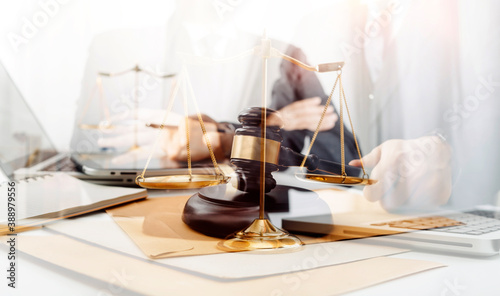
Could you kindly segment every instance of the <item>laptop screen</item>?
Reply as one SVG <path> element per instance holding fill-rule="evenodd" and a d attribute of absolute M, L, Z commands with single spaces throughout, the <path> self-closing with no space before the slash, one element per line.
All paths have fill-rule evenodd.
<path fill-rule="evenodd" d="M 57 152 L 47 135 L 29 107 L 3 65 L 0 61 L 0 124 L 1 130 L 0 153 L 0 165 L 6 175 L 10 178 L 14 171 L 20 168 L 32 166 L 56 154 Z"/>

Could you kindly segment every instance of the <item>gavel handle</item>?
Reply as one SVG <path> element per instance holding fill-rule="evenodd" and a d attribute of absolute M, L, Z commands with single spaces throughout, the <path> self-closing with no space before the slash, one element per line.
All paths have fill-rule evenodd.
<path fill-rule="evenodd" d="M 317 155 L 311 154 L 307 156 L 304 166 L 308 171 L 312 171 L 319 170 L 325 173 L 328 173 L 340 175 L 342 174 L 342 165 L 339 163 L 320 159 Z M 303 160 L 305 155 L 298 153 L 287 147 L 281 146 L 280 150 L 279 159 L 279 165 L 287 167 L 292 166 L 300 166 Z M 360 168 L 346 165 L 345 169 L 348 176 L 360 176 L 362 171 Z"/>

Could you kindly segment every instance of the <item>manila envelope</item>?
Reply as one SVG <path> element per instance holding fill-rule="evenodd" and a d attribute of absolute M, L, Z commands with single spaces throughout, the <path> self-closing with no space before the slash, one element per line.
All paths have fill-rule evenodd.
<path fill-rule="evenodd" d="M 203 255 L 221 253 L 225 252 L 216 247 L 220 239 L 206 236 L 195 231 L 188 227 L 181 219 L 183 208 L 190 196 L 172 196 L 174 197 L 152 198 L 118 207 L 106 210 L 106 211 L 114 220 L 129 236 L 142 251 L 150 258 L 155 259 L 184 256 Z M 303 236 L 298 236 L 305 244 L 334 241 L 340 239 L 332 235 L 328 235 L 323 237 L 318 238 Z"/>

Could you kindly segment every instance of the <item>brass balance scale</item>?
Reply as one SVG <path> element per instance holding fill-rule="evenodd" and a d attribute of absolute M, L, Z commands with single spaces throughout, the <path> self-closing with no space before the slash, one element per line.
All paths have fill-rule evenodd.
<path fill-rule="evenodd" d="M 139 104 L 138 95 L 139 73 L 142 72 L 153 77 L 160 79 L 174 78 L 175 74 L 161 74 L 153 72 L 136 65 L 132 68 L 119 72 L 110 73 L 106 72 L 99 72 L 97 73 L 95 86 L 89 97 L 86 101 L 84 107 L 77 124 L 78 128 L 82 130 L 112 130 L 118 127 L 116 123 L 112 122 L 108 106 L 105 101 L 102 78 L 105 77 L 109 78 L 122 76 L 129 73 L 134 73 L 134 89 L 133 100 L 134 106 L 133 110 L 134 114 L 134 143 L 130 150 L 137 149 L 139 148 L 137 136 L 138 132 L 138 116 Z M 87 123 L 83 122 L 87 114 L 90 106 L 97 92 L 98 96 L 99 102 L 101 108 L 103 117 L 99 124 Z"/>
<path fill-rule="evenodd" d="M 271 173 L 278 169 L 278 154 L 282 151 L 303 157 L 302 161 L 296 172 L 296 176 L 300 179 L 334 184 L 351 185 L 371 185 L 377 181 L 370 179 L 361 161 L 362 177 L 347 175 L 344 153 L 344 105 L 346 110 L 354 138 L 359 158 L 362 159 L 349 112 L 342 83 L 342 74 L 343 62 L 323 64 L 315 66 L 307 65 L 273 48 L 269 39 L 264 35 L 261 45 L 243 54 L 238 55 L 238 58 L 252 54 L 259 54 L 262 58 L 262 107 L 245 109 L 238 117 L 243 127 L 235 131 L 231 157 L 231 163 L 236 167 L 235 174 L 228 176 L 218 165 L 200 112 L 194 97 L 194 92 L 185 68 L 181 71 L 178 82 L 172 92 L 163 122 L 160 126 L 160 133 L 164 127 L 172 108 L 175 99 L 181 87 L 184 99 L 184 108 L 187 119 L 188 109 L 188 95 L 192 99 L 207 148 L 212 161 L 214 170 L 209 174 L 192 174 L 189 135 L 189 122 L 186 118 L 186 133 L 188 173 L 183 175 L 146 176 L 147 167 L 162 135 L 159 134 L 142 172 L 136 179 L 136 183 L 142 187 L 152 189 L 183 189 L 202 188 L 189 199 L 184 209 L 183 221 L 193 229 L 211 236 L 222 237 L 232 233 L 219 243 L 218 247 L 226 251 L 233 251 L 297 249 L 303 245 L 299 238 L 274 226 L 266 216 L 266 198 L 281 197 L 287 194 L 288 186 L 277 185 Z M 321 72 L 337 72 L 336 79 L 305 155 L 298 154 L 285 147 L 281 147 L 279 132 L 280 126 L 267 126 L 267 117 L 277 111 L 267 109 L 267 60 L 272 57 L 278 57 L 291 62 L 309 71 Z M 318 134 L 323 120 L 337 85 L 339 90 L 339 109 L 341 152 L 341 170 L 339 174 L 329 172 L 324 174 L 310 173 L 311 156 L 310 152 Z"/>

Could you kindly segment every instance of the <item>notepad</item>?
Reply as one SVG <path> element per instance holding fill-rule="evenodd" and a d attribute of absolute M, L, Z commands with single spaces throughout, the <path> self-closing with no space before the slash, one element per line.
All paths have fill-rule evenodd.
<path fill-rule="evenodd" d="M 89 183 L 62 173 L 48 175 L 0 184 L 1 204 L 0 208 L 7 209 L 0 212 L 0 235 L 11 232 L 6 226 L 14 219 L 8 217 L 15 217 L 18 231 L 23 227 L 37 225 L 54 220 L 83 214 L 147 197 L 147 191 L 144 189 L 106 186 Z"/>

